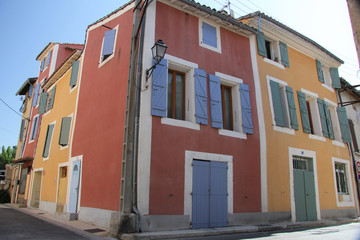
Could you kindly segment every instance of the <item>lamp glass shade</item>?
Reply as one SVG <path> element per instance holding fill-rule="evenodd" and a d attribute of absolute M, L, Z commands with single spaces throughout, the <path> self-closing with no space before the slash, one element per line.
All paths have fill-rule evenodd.
<path fill-rule="evenodd" d="M 164 57 L 167 47 L 162 41 L 162 40 L 159 39 L 152 48 L 152 54 L 156 62 L 162 61 L 160 60 Z"/>

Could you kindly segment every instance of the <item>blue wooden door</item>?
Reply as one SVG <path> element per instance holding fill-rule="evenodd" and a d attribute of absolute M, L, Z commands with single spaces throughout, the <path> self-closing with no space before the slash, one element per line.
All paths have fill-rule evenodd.
<path fill-rule="evenodd" d="M 227 224 L 227 163 L 223 162 L 205 161 L 194 160 L 193 165 L 193 182 L 192 205 L 192 228 L 198 228 L 220 227 L 228 225 Z"/>
<path fill-rule="evenodd" d="M 76 213 L 77 211 L 78 200 L 79 190 L 79 183 L 81 166 L 81 162 L 79 160 L 73 162 L 72 171 L 71 183 L 70 188 L 69 207 L 69 213 Z"/>

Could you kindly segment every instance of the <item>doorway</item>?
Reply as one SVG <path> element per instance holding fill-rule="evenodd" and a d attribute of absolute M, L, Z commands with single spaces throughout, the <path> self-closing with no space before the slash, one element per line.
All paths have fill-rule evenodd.
<path fill-rule="evenodd" d="M 39 208 L 40 199 L 41 183 L 42 175 L 42 171 L 36 171 L 34 175 L 33 186 L 31 201 L 31 207 Z"/>
<path fill-rule="evenodd" d="M 58 192 L 58 196 L 57 203 L 56 212 L 61 213 L 65 212 L 64 211 L 64 205 L 66 204 L 66 200 L 67 182 L 67 167 L 60 167 L 59 170 L 59 175 Z"/>

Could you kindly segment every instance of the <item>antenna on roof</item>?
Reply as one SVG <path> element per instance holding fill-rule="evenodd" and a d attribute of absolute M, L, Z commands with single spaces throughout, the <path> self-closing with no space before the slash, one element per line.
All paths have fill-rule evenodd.
<path fill-rule="evenodd" d="M 234 11 L 231 9 L 230 4 L 231 6 L 230 0 L 228 0 L 226 5 L 224 5 L 220 11 L 220 12 L 225 11 L 225 7 L 226 8 L 229 10 L 230 14 L 230 16 L 234 18 Z"/>

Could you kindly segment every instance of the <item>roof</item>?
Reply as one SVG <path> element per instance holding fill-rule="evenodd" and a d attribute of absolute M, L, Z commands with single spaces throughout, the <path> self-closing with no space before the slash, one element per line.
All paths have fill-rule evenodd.
<path fill-rule="evenodd" d="M 20 95 L 24 95 L 28 92 L 30 85 L 31 85 L 36 82 L 37 78 L 38 77 L 34 77 L 32 78 L 28 78 L 23 84 L 18 91 L 17 90 L 16 96 Z"/>
<path fill-rule="evenodd" d="M 325 53 L 329 56 L 337 61 L 342 64 L 345 62 L 339 58 L 329 51 L 316 42 L 298 32 L 291 28 L 287 26 L 273 18 L 259 11 L 252 13 L 246 15 L 239 18 L 238 17 L 239 22 L 241 20 L 258 17 L 260 18 L 260 17 L 265 19 L 286 30 L 295 35 L 299 37 L 305 41 L 311 44 Z"/>
<path fill-rule="evenodd" d="M 77 60 L 81 56 L 82 50 L 72 49 L 73 51 L 73 53 L 69 55 L 69 57 L 65 59 L 55 72 L 47 79 L 43 86 L 46 90 L 48 88 L 60 78 L 69 70 L 72 65 L 73 62 Z"/>
<path fill-rule="evenodd" d="M 29 157 L 23 157 L 25 158 L 20 158 L 12 162 L 11 163 L 11 164 L 15 164 L 28 162 L 33 160 L 33 158 Z"/>
<path fill-rule="evenodd" d="M 353 93 L 354 94 L 358 96 L 356 97 L 360 97 L 360 91 L 358 90 L 354 87 L 348 82 L 344 79 L 345 78 L 340 77 L 340 81 L 341 83 L 344 87 L 341 88 L 347 89 Z"/>
<path fill-rule="evenodd" d="M 51 42 L 50 42 L 39 54 L 36 58 L 36 60 L 40 60 L 42 55 L 46 52 L 56 44 L 66 45 L 79 46 L 79 49 L 82 49 L 84 46 L 84 44 L 68 43 Z"/>

